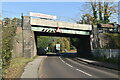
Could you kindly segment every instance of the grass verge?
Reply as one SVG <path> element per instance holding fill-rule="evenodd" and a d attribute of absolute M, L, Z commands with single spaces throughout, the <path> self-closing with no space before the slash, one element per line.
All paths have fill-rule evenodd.
<path fill-rule="evenodd" d="M 3 78 L 20 78 L 24 70 L 25 65 L 29 62 L 33 61 L 35 57 L 33 59 L 20 57 L 18 58 L 11 59 L 11 62 L 9 67 L 5 69 L 3 69 Z"/>
<path fill-rule="evenodd" d="M 104 57 L 95 57 L 94 60 L 102 62 L 110 63 L 111 64 L 120 65 L 119 60 L 120 59 L 114 58 L 108 58 L 108 59 Z"/>
<path fill-rule="evenodd" d="M 0 80 L 2 76 L 2 59 L 0 57 Z"/>

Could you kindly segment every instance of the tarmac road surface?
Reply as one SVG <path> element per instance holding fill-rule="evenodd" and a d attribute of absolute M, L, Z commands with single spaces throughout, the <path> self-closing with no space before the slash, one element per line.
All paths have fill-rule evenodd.
<path fill-rule="evenodd" d="M 83 62 L 79 63 L 69 58 L 62 57 L 58 56 L 49 56 L 45 58 L 41 64 L 39 68 L 39 78 L 120 78 L 118 74 L 119 72 L 120 71 L 105 68 L 101 67 L 99 67 L 85 63 Z"/>

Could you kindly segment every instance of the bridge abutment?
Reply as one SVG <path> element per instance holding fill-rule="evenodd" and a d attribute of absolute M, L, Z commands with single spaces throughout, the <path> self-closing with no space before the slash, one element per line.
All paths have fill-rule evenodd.
<path fill-rule="evenodd" d="M 90 36 L 81 36 L 77 39 L 79 39 L 78 43 L 77 50 L 78 55 L 76 56 L 81 57 L 86 57 L 87 58 L 92 57 L 91 51 L 90 40 Z"/>
<path fill-rule="evenodd" d="M 24 57 L 29 58 L 31 58 L 37 55 L 36 45 L 35 42 L 35 38 L 34 31 L 31 30 L 30 19 L 30 18 L 31 17 L 25 16 L 23 18 L 23 49 Z"/>

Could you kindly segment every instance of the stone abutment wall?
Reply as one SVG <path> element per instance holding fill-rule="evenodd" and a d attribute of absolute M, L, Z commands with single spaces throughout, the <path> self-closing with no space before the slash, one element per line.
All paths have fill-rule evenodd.
<path fill-rule="evenodd" d="M 31 58 L 37 55 L 36 45 L 35 40 L 35 36 L 33 31 L 31 31 L 31 26 L 29 22 L 29 20 L 30 20 L 28 16 L 24 16 L 23 19 L 23 27 L 17 27 L 15 39 L 14 37 L 14 43 L 13 41 L 14 47 L 12 56 L 13 58 L 16 57 L 22 57 Z"/>

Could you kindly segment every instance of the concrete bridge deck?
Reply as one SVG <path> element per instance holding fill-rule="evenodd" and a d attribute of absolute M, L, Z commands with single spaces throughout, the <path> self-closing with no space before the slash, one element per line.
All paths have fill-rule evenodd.
<path fill-rule="evenodd" d="M 92 29 L 92 25 L 83 24 L 79 24 L 73 23 L 63 22 L 51 20 L 44 19 L 36 18 L 32 18 L 31 16 L 30 20 L 30 24 L 33 25 L 47 26 L 52 27 L 57 27 L 71 29 L 84 30 L 86 30 L 91 31 Z"/>

